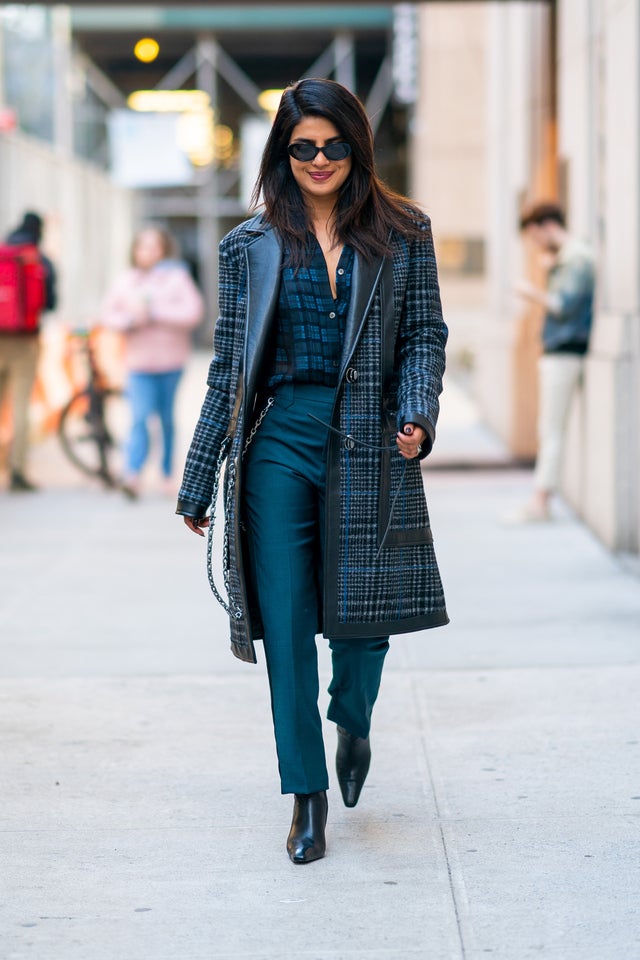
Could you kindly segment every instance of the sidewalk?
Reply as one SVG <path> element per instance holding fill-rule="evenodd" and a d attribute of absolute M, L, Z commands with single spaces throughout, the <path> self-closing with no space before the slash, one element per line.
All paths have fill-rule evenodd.
<path fill-rule="evenodd" d="M 207 591 L 203 543 L 186 533 L 169 502 L 152 491 L 137 504 L 82 484 L 49 443 L 36 452 L 33 473 L 47 488 L 37 496 L 0 496 L 1 643 L 0 957 L 4 960 L 302 960 L 638 960 L 640 954 L 638 854 L 640 814 L 640 581 L 624 570 L 561 505 L 555 524 L 509 528 L 499 520 L 529 492 L 530 474 L 523 470 L 424 471 L 451 621 L 447 628 L 394 639 L 374 720 L 372 769 L 357 809 L 346 810 L 335 787 L 330 792 L 327 858 L 304 868 L 291 865 L 284 850 L 292 799 L 279 795 L 264 664 L 243 665 L 228 653 L 226 618 Z M 500 445 L 479 426 L 472 407 L 450 384 L 444 396 L 439 444 L 450 458 L 474 446 L 500 459 Z M 201 394 L 202 360 L 195 362 L 180 399 L 181 445 L 187 442 Z M 320 643 L 324 706 L 329 664 L 325 643 Z M 335 731 L 327 724 L 327 747 L 332 754 Z"/>

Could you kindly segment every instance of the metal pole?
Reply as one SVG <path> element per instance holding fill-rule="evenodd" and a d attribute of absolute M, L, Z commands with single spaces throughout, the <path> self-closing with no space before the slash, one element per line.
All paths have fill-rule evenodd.
<path fill-rule="evenodd" d="M 336 34 L 334 41 L 334 73 L 336 81 L 354 92 L 356 83 L 355 72 L 354 43 L 352 34 L 348 32 L 342 31 Z"/>
<path fill-rule="evenodd" d="M 219 239 L 219 226 L 217 204 L 218 193 L 216 159 L 208 167 L 198 193 L 197 242 L 198 250 L 199 280 L 206 304 L 208 321 L 205 327 L 205 335 L 211 339 L 218 309 L 218 291 L 217 254 Z M 198 88 L 207 92 L 211 99 L 211 105 L 214 112 L 214 123 L 218 121 L 217 46 L 212 34 L 200 36 L 197 43 L 197 60 L 196 79 Z"/>

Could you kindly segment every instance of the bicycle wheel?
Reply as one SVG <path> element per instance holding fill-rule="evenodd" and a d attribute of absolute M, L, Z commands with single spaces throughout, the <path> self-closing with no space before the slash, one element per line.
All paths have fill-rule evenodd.
<path fill-rule="evenodd" d="M 76 467 L 89 476 L 97 477 L 110 487 L 116 485 L 122 471 L 122 443 L 128 432 L 130 418 L 128 401 L 120 390 L 99 390 L 88 388 L 73 396 L 61 412 L 58 433 L 62 448 L 67 457 Z"/>

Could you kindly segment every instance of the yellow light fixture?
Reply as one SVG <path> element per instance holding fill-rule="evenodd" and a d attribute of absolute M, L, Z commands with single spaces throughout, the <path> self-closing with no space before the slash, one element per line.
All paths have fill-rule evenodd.
<path fill-rule="evenodd" d="M 222 164 L 230 163 L 234 154 L 234 133 L 228 126 L 216 124 L 210 95 L 202 90 L 152 90 L 137 90 L 128 96 L 127 103 L 129 108 L 137 112 L 178 114 L 176 132 L 179 147 L 185 152 L 194 166 L 199 167 L 207 166 L 216 161 Z"/>
<path fill-rule="evenodd" d="M 194 166 L 203 167 L 212 163 L 215 157 L 214 124 L 214 114 L 212 108 L 203 110 L 183 112 L 178 121 L 177 132 L 179 146 L 187 155 Z"/>
<path fill-rule="evenodd" d="M 155 39 L 146 37 L 137 41 L 134 48 L 134 54 L 138 60 L 144 63 L 149 63 L 154 61 L 158 56 L 160 47 L 158 43 Z"/>
<path fill-rule="evenodd" d="M 270 114 L 275 115 L 279 106 L 284 89 L 268 89 L 261 92 L 258 97 L 258 102 L 261 108 Z"/>
<path fill-rule="evenodd" d="M 214 143 L 215 159 L 220 163 L 226 165 L 230 163 L 233 158 L 234 152 L 234 135 L 232 130 L 228 125 L 218 124 L 214 128 Z"/>
<path fill-rule="evenodd" d="M 129 95 L 127 103 L 131 109 L 142 112 L 167 112 L 180 113 L 188 111 L 207 110 L 210 105 L 210 96 L 205 91 L 197 90 L 142 90 L 136 91 Z"/>

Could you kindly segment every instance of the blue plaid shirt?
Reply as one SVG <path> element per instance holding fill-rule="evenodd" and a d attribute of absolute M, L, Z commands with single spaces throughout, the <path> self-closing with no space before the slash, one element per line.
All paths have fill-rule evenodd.
<path fill-rule="evenodd" d="M 274 365 L 268 383 L 270 388 L 290 382 L 336 386 L 343 344 L 346 319 L 350 298 L 353 264 L 353 249 L 345 245 L 338 262 L 336 274 L 336 299 L 333 298 L 325 259 L 317 239 L 311 234 L 312 255 L 309 264 L 296 269 L 287 264 L 288 253 L 285 249 L 276 325 L 276 348 Z"/>

